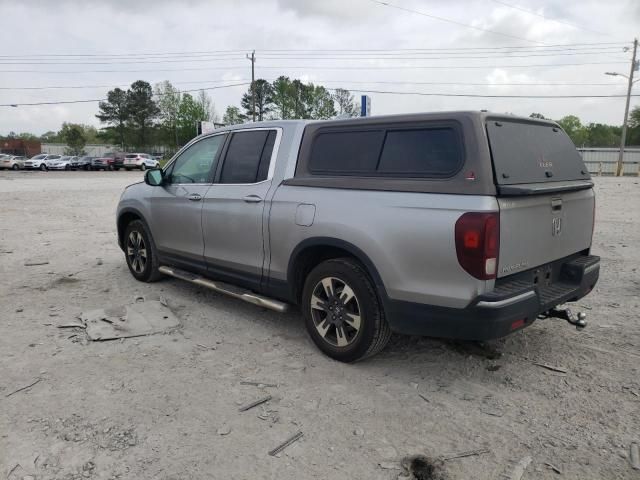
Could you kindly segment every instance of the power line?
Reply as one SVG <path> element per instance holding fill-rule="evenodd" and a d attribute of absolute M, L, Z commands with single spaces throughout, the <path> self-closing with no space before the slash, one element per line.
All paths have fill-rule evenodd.
<path fill-rule="evenodd" d="M 386 70 L 390 69 L 394 70 L 403 69 L 492 69 L 499 68 L 503 69 L 516 68 L 555 67 L 559 68 L 573 66 L 604 65 L 626 65 L 628 62 L 584 62 L 582 63 L 530 64 L 520 65 L 420 65 L 370 66 L 329 66 L 307 65 L 291 65 L 261 66 L 260 69 L 294 70 Z M 190 67 L 175 69 L 98 70 L 74 70 L 70 71 L 46 70 L 0 70 L 0 73 L 44 73 L 59 74 L 108 73 L 148 73 L 182 71 L 190 71 L 237 70 L 243 68 L 240 66 L 222 66 L 218 67 Z"/>
<path fill-rule="evenodd" d="M 548 21 L 551 21 L 562 24 L 567 25 L 573 28 L 595 33 L 600 35 L 611 36 L 611 35 L 607 33 L 601 32 L 588 28 L 584 27 L 565 21 L 557 19 L 551 18 L 520 6 L 511 4 L 500 0 L 491 0 L 496 3 L 514 9 L 542 18 Z"/>
<path fill-rule="evenodd" d="M 541 45 L 545 45 L 544 43 L 526 38 L 500 32 L 460 22 L 450 19 L 403 7 L 379 0 L 369 0 L 372 2 L 381 5 L 393 8 L 407 12 L 423 16 L 440 21 L 445 22 L 472 29 L 505 37 L 524 41 Z"/>
<path fill-rule="evenodd" d="M 35 90 L 58 89 L 87 89 L 110 88 L 127 87 L 133 82 L 121 82 L 123 83 L 108 85 L 85 85 L 59 86 L 61 85 L 53 86 L 36 86 L 14 87 L 0 87 L 0 90 Z M 178 85 L 185 84 L 194 84 L 203 83 L 205 84 L 222 83 L 230 81 L 249 82 L 249 79 L 235 79 L 231 80 L 219 80 L 211 81 L 213 80 L 191 81 L 175 81 L 170 83 Z"/>
<path fill-rule="evenodd" d="M 60 101 L 42 102 L 18 103 L 0 104 L 0 107 L 9 107 L 28 106 L 51 105 L 69 104 L 88 103 L 94 103 L 108 100 L 105 98 L 98 99 L 88 99 L 78 100 Z M 249 82 L 244 82 L 242 83 L 238 83 L 227 85 L 204 88 L 191 89 L 187 90 L 180 90 L 174 93 L 185 93 L 196 92 L 206 90 L 212 90 L 232 87 L 249 85 Z"/>
<path fill-rule="evenodd" d="M 383 94 L 424 96 L 479 98 L 498 98 L 521 99 L 565 99 L 588 98 L 625 98 L 627 95 L 618 95 L 614 94 L 610 95 L 501 95 L 479 94 L 470 94 L 418 92 L 392 91 L 347 88 L 353 92 Z M 87 103 L 94 103 L 107 100 L 102 98 L 100 99 L 74 100 L 64 101 L 44 102 L 0 104 L 0 107 L 34 106 Z M 248 85 L 248 83 L 244 83 L 219 87 L 214 87 L 207 89 L 199 89 L 180 91 L 182 93 L 228 87 L 244 85 Z M 632 97 L 640 97 L 640 94 L 633 94 Z M 336 90 L 331 87 L 326 90 Z"/>
<path fill-rule="evenodd" d="M 538 54 L 534 53 L 530 53 L 514 55 L 510 53 L 497 53 L 491 56 L 482 55 L 464 56 L 450 57 L 452 56 L 438 57 L 423 56 L 421 57 L 393 57 L 389 56 L 381 57 L 349 57 L 345 56 L 317 57 L 313 59 L 320 60 L 359 61 L 381 60 L 390 61 L 423 60 L 447 60 L 470 59 L 520 58 L 541 57 L 575 56 L 598 55 L 605 55 L 612 52 L 568 52 L 564 53 L 544 53 Z M 0 65 L 63 65 L 67 66 L 100 65 L 156 64 L 171 63 L 194 63 L 213 62 L 218 61 L 215 59 L 200 59 L 162 60 L 145 61 L 147 60 L 133 61 L 75 62 L 28 62 L 22 61 L 10 62 L 0 61 Z M 308 55 L 296 57 L 288 56 L 274 56 L 272 57 L 262 57 L 266 60 L 298 60 L 309 59 Z"/>
<path fill-rule="evenodd" d="M 546 87 L 550 86 L 563 87 L 586 86 L 598 86 L 612 88 L 624 86 L 618 83 L 590 83 L 568 82 L 540 82 L 536 83 L 526 82 L 486 83 L 460 82 L 443 81 L 439 82 L 385 81 L 378 81 L 370 80 L 366 81 L 344 80 L 334 80 L 314 79 L 310 82 L 319 84 L 326 83 L 332 83 L 377 84 L 400 85 L 439 85 L 462 86 L 484 86 L 488 87 L 513 86 Z M 110 88 L 125 87 L 129 86 L 131 82 L 121 82 L 123 83 L 108 85 L 71 85 L 8 87 L 0 87 L 0 90 L 19 90 L 76 89 L 87 89 Z M 200 81 L 174 81 L 170 83 L 177 85 L 188 84 L 207 84 L 225 82 L 229 80 L 214 81 L 206 80 Z M 249 83 L 250 79 L 235 79 L 235 80 Z M 276 79 L 270 78 L 263 79 L 269 81 L 273 81 Z"/>
<path fill-rule="evenodd" d="M 329 52 L 337 53 L 344 52 L 415 52 L 419 51 L 430 52 L 439 52 L 461 50 L 465 51 L 484 50 L 538 49 L 576 47 L 585 48 L 600 46 L 630 46 L 633 41 L 618 41 L 615 42 L 575 43 L 565 44 L 545 44 L 537 46 L 507 46 L 485 47 L 454 47 L 420 48 L 380 49 L 263 49 L 255 50 L 262 55 L 272 53 L 281 53 L 285 52 L 300 53 Z M 221 50 L 199 51 L 157 52 L 123 53 L 110 54 L 78 53 L 50 53 L 22 54 L 0 55 L 1 58 L 44 57 L 130 57 L 163 56 L 208 55 L 243 55 L 251 49 L 243 50 Z"/>
<path fill-rule="evenodd" d="M 455 97 L 480 98 L 508 98 L 512 99 L 516 98 L 535 99 L 564 99 L 587 98 L 623 98 L 627 95 L 618 95 L 614 94 L 610 95 L 507 95 L 475 94 L 440 93 L 414 92 L 390 91 L 347 88 L 346 89 L 352 92 L 384 94 L 405 95 L 430 96 Z M 635 94 L 634 97 L 640 97 L 640 94 Z M 327 89 L 330 90 L 337 90 L 335 89 Z"/>

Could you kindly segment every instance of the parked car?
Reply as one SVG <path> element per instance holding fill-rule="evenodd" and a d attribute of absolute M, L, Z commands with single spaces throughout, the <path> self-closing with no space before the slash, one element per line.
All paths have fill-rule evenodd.
<path fill-rule="evenodd" d="M 70 165 L 73 170 L 89 170 L 90 165 L 93 157 L 89 156 L 80 156 L 76 157 L 72 157 Z"/>
<path fill-rule="evenodd" d="M 593 184 L 575 145 L 555 122 L 477 112 L 445 112 L 312 122 L 297 121 L 231 126 L 193 140 L 163 168 L 146 171 L 145 181 L 126 187 L 117 209 L 117 236 L 132 276 L 147 283 L 167 274 L 279 312 L 298 304 L 311 339 L 326 355 L 341 361 L 355 361 L 380 352 L 393 332 L 469 340 L 486 340 L 501 337 L 531 325 L 538 318 L 561 318 L 581 329 L 586 325 L 583 315 L 558 306 L 581 299 L 593 289 L 599 277 L 600 258 L 591 254 L 595 200 Z"/>
<path fill-rule="evenodd" d="M 125 153 L 121 152 L 112 152 L 114 153 L 109 153 L 105 155 L 113 158 L 113 163 L 112 165 L 114 170 L 119 170 L 119 169 L 124 167 L 124 163 Z"/>
<path fill-rule="evenodd" d="M 114 157 L 93 157 L 90 166 L 89 170 L 113 170 Z"/>
<path fill-rule="evenodd" d="M 123 165 L 126 170 L 139 169 L 143 171 L 150 168 L 157 168 L 159 165 L 159 161 L 151 157 L 151 155 L 144 153 L 131 153 L 124 156 L 124 163 Z"/>
<path fill-rule="evenodd" d="M 24 169 L 39 169 L 43 171 L 47 170 L 48 168 L 47 162 L 53 161 L 58 159 L 62 156 L 59 155 L 45 154 L 39 154 L 29 159 L 24 162 Z"/>
<path fill-rule="evenodd" d="M 53 160 L 47 161 L 47 167 L 52 170 L 71 170 L 71 156 L 61 156 L 60 158 Z"/>
<path fill-rule="evenodd" d="M 0 169 L 7 169 L 18 170 L 24 168 L 25 157 L 19 156 L 3 155 L 0 159 Z"/>

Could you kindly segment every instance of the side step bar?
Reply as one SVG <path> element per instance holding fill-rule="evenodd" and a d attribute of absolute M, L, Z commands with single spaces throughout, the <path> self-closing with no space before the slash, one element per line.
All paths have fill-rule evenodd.
<path fill-rule="evenodd" d="M 282 313 L 288 311 L 289 307 L 287 303 L 281 302 L 277 300 L 262 296 L 248 290 L 225 283 L 211 280 L 189 272 L 172 267 L 164 266 L 160 266 L 159 271 L 164 274 L 202 286 L 223 294 L 230 296 L 255 305 Z"/>

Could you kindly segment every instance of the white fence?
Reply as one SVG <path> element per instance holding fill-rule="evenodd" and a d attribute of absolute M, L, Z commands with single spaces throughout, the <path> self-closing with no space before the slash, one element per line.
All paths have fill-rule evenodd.
<path fill-rule="evenodd" d="M 111 145 L 101 144 L 86 144 L 84 150 L 88 156 L 92 156 L 96 157 L 101 156 L 109 152 L 119 151 L 119 147 Z M 68 147 L 66 144 L 58 143 L 42 143 L 41 148 L 42 153 L 60 155 L 64 155 L 65 151 Z"/>
<path fill-rule="evenodd" d="M 616 175 L 618 158 L 620 150 L 616 148 L 579 148 L 578 150 L 581 154 L 585 163 L 590 173 L 596 175 Z M 623 175 L 636 175 L 640 176 L 640 149 L 628 148 L 624 150 L 623 165 Z"/>

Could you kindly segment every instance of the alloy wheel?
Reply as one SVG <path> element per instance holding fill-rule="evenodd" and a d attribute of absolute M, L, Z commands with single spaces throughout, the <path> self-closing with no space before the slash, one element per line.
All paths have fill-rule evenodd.
<path fill-rule="evenodd" d="M 314 288 L 311 297 L 311 314 L 314 325 L 317 331 L 326 342 L 335 347 L 346 347 L 353 343 L 360 331 L 361 325 L 361 311 L 358 299 L 353 290 L 345 281 L 335 277 L 325 277 L 318 282 Z"/>
<path fill-rule="evenodd" d="M 134 230 L 129 233 L 126 246 L 127 252 L 127 258 L 134 272 L 140 274 L 144 272 L 147 262 L 147 248 L 142 234 L 138 230 Z"/>

